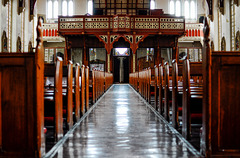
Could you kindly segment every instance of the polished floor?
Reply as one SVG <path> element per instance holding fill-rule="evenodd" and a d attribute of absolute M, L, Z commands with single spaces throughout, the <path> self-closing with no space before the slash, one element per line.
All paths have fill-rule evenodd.
<path fill-rule="evenodd" d="M 120 84 L 116 85 L 113 85 L 108 91 L 97 103 L 95 108 L 90 113 L 68 136 L 64 144 L 59 145 L 53 156 L 59 158 L 87 157 L 88 158 L 153 158 L 164 157 L 168 158 L 173 157 L 177 158 L 182 157 L 199 157 L 198 152 L 189 144 L 172 128 L 162 119 L 153 112 L 133 89 L 128 84 Z"/>

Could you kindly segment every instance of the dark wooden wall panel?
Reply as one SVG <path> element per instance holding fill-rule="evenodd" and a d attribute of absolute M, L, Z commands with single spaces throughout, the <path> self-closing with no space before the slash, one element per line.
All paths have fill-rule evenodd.
<path fill-rule="evenodd" d="M 240 76 L 239 72 L 240 68 L 240 65 L 234 65 L 230 66 L 222 66 L 219 72 L 220 73 L 219 78 L 220 76 L 220 103 L 219 108 L 220 111 L 219 116 L 220 120 L 219 127 L 218 127 L 220 131 L 219 134 L 219 145 L 221 149 L 238 149 L 240 146 L 240 134 L 239 136 L 240 130 L 239 125 L 240 119 L 239 115 L 240 109 L 240 101 L 239 97 L 240 95 L 240 91 L 234 86 L 240 85 Z"/>
<path fill-rule="evenodd" d="M 2 83 L 0 84 L 4 85 L 1 90 L 3 92 L 2 95 L 2 118 L 4 118 L 4 121 L 2 123 L 2 127 L 3 133 L 2 131 L 3 143 L 3 150 L 8 151 L 19 151 L 24 150 L 26 146 L 26 142 L 22 136 L 27 134 L 27 129 L 26 127 L 24 114 L 26 113 L 25 109 L 26 99 L 24 96 L 26 92 L 26 87 L 25 89 L 26 81 L 26 73 L 24 69 L 24 67 L 17 67 L 13 68 L 7 68 L 3 69 L 2 74 L 4 76 L 2 79 Z M 16 139 L 15 137 L 9 137 L 9 135 L 14 135 L 20 139 Z M 16 89 L 12 92 L 11 89 Z"/>
<path fill-rule="evenodd" d="M 212 95 L 210 116 L 211 118 L 211 143 L 212 155 L 229 155 L 227 156 L 235 155 L 235 156 L 240 154 L 240 128 L 239 124 L 240 120 L 239 113 L 240 115 L 240 72 L 239 74 L 240 66 L 240 57 L 238 53 L 231 52 L 225 53 L 213 52 L 212 54 L 211 83 L 211 95 Z"/>

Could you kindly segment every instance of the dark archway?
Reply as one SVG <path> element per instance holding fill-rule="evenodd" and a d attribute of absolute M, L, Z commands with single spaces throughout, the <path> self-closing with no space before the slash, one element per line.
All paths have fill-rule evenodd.
<path fill-rule="evenodd" d="M 113 60 L 112 65 L 113 63 L 113 68 L 114 82 L 117 83 L 129 83 L 130 62 L 130 56 L 123 56 L 119 56 L 113 55 Z M 130 55 L 133 53 L 131 53 L 130 44 L 126 41 L 125 41 L 123 37 L 120 37 L 118 41 L 116 41 L 113 45 L 112 53 L 114 54 L 114 49 L 117 48 L 128 48 L 130 52 Z M 120 67 L 122 64 L 122 68 Z M 124 77 L 121 77 L 122 76 Z"/>

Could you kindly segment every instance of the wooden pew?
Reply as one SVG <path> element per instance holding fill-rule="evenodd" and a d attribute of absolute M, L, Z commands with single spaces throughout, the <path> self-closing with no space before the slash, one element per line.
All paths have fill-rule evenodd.
<path fill-rule="evenodd" d="M 239 115 L 240 111 L 240 99 L 239 101 L 240 93 L 240 87 L 239 89 L 240 81 L 240 75 L 239 71 L 240 67 L 240 52 L 212 52 L 210 59 L 211 63 L 211 67 L 209 67 L 210 75 L 210 80 L 209 84 L 212 85 L 205 90 L 210 90 L 210 95 L 206 97 L 210 102 L 209 107 L 204 104 L 205 110 L 205 117 L 204 126 L 210 131 L 204 131 L 203 136 L 210 136 L 210 142 L 206 142 L 209 146 L 208 152 L 208 156 L 231 157 L 240 157 L 240 124 L 239 126 L 240 119 Z"/>
<path fill-rule="evenodd" d="M 163 83 L 164 91 L 164 117 L 168 122 L 170 119 L 170 86 L 171 86 L 169 81 L 170 79 L 169 80 L 170 73 L 169 66 L 168 62 L 165 62 L 164 65 L 164 85 Z"/>
<path fill-rule="evenodd" d="M 240 53 L 238 52 L 230 51 L 212 52 L 209 44 L 210 28 L 208 24 L 208 20 L 206 17 L 204 20 L 204 33 L 203 56 L 203 78 L 204 82 L 203 105 L 203 125 L 201 141 L 201 152 L 207 157 L 240 157 L 240 127 L 239 125 L 240 119 L 239 115 L 240 111 L 240 102 L 239 98 L 240 94 L 240 75 L 239 71 L 240 67 Z"/>
<path fill-rule="evenodd" d="M 191 68 L 190 69 L 190 64 L 188 59 L 185 59 L 183 65 L 183 86 L 182 105 L 182 134 L 186 139 L 190 139 L 191 137 L 191 127 L 192 119 L 199 117 L 200 120 L 202 120 L 202 102 L 203 94 L 202 83 L 197 83 L 195 82 L 191 83 L 190 78 L 190 76 L 202 76 L 202 64 L 191 64 Z"/>
<path fill-rule="evenodd" d="M 46 85 L 45 87 L 44 102 L 44 118 L 45 126 L 48 130 L 47 135 L 47 139 L 52 139 L 53 136 L 53 141 L 57 141 L 63 137 L 63 108 L 62 87 L 62 59 L 58 57 L 56 62 L 56 66 L 55 64 L 45 64 L 44 76 L 48 82 L 50 78 L 52 78 L 54 82 L 50 84 L 53 84 L 51 85 Z M 45 83 L 48 84 L 50 83 Z"/>
<path fill-rule="evenodd" d="M 163 99 L 164 93 L 163 86 L 164 82 L 163 77 L 163 68 L 162 64 L 159 64 L 159 68 L 158 66 L 159 70 L 159 74 L 158 72 L 159 78 L 159 83 L 158 88 L 159 86 L 159 94 L 158 92 L 159 96 L 159 103 L 158 101 L 159 105 L 159 113 L 162 114 L 163 114 L 164 110 L 164 104 Z"/>
<path fill-rule="evenodd" d="M 86 87 L 85 81 L 86 83 L 85 74 L 85 65 L 82 65 L 81 70 L 81 115 L 82 117 L 85 113 L 85 108 L 86 110 L 85 104 L 86 106 L 86 101 L 85 98 L 86 100 L 85 94 L 86 96 L 85 89 L 85 85 Z"/>
<path fill-rule="evenodd" d="M 39 17 L 37 28 L 37 40 L 36 53 L 0 53 L 0 106 L 1 114 L 0 121 L 0 157 L 40 157 L 44 156 L 45 152 L 44 125 L 44 51 L 42 37 L 42 21 Z"/>
<path fill-rule="evenodd" d="M 113 83 L 113 74 L 108 72 L 105 72 L 105 92 L 109 87 L 110 89 L 110 87 Z M 130 73 L 130 75 L 131 75 L 131 74 Z M 134 81 L 134 78 L 133 79 Z M 133 82 L 133 84 L 134 84 L 134 83 Z"/>
<path fill-rule="evenodd" d="M 79 121 L 81 116 L 80 110 L 81 104 L 81 96 L 80 98 L 81 91 L 80 87 L 81 85 L 80 74 L 81 72 L 79 63 L 78 65 L 77 63 L 75 67 L 75 71 L 74 75 L 75 74 L 74 78 L 75 82 L 73 83 L 75 83 L 74 88 L 74 99 L 75 97 L 74 106 L 75 104 L 74 108 L 75 118 L 73 118 L 77 121 Z"/>
<path fill-rule="evenodd" d="M 176 61 L 177 60 L 173 60 L 172 65 L 172 126 L 176 129 L 178 129 L 179 125 L 179 121 L 178 116 L 179 118 L 178 102 L 179 98 L 178 100 L 179 93 L 178 95 L 178 65 Z"/>
<path fill-rule="evenodd" d="M 154 92 L 154 107 L 158 112 L 158 103 L 159 89 L 159 74 L 158 76 L 159 72 L 159 69 L 157 65 L 155 65 L 154 70 L 154 76 L 155 74 L 154 79 L 155 79 L 154 90 L 155 94 Z"/>
<path fill-rule="evenodd" d="M 64 119 L 65 127 L 64 125 L 65 132 L 70 129 L 72 128 L 73 124 L 73 65 L 71 61 L 69 61 L 67 67 L 65 65 L 63 68 L 63 77 L 65 77 L 67 81 L 67 84 L 65 85 L 63 85 L 63 107 Z"/>
<path fill-rule="evenodd" d="M 93 102 L 92 100 L 93 104 L 96 102 L 96 83 L 95 74 L 95 70 L 92 70 L 92 98 Z"/>
<path fill-rule="evenodd" d="M 89 107 L 89 68 L 90 67 L 86 66 L 85 71 L 85 83 L 86 81 L 85 86 L 85 92 L 86 90 L 85 95 L 86 93 L 85 107 L 86 108 L 85 111 L 88 111 Z"/>

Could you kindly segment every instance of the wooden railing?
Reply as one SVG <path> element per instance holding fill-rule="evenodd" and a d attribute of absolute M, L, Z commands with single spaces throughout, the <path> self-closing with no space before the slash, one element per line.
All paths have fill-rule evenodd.
<path fill-rule="evenodd" d="M 204 35 L 203 34 L 203 30 L 204 24 L 200 23 L 186 23 L 185 27 L 186 33 L 186 35 L 182 37 L 180 37 L 178 41 L 180 42 L 185 41 L 199 41 L 203 44 Z"/>
<path fill-rule="evenodd" d="M 181 32 L 185 30 L 185 19 L 182 17 L 177 17 L 166 14 L 156 16 L 148 16 L 140 15 L 136 16 L 132 15 L 120 15 L 106 16 L 108 15 L 102 16 L 88 16 L 84 15 L 74 16 L 69 17 L 59 16 L 58 22 L 58 27 L 60 34 L 70 34 L 68 33 L 82 34 L 82 32 L 88 33 L 93 32 L 91 33 L 98 32 L 106 32 L 110 31 L 117 32 L 142 31 L 153 33 L 153 32 L 157 33 L 161 32 L 161 34 L 173 34 L 180 31 Z"/>
<path fill-rule="evenodd" d="M 64 38 L 59 36 L 58 33 L 58 24 L 56 23 L 44 23 L 42 28 L 43 30 L 43 41 L 62 41 L 66 40 Z"/>

